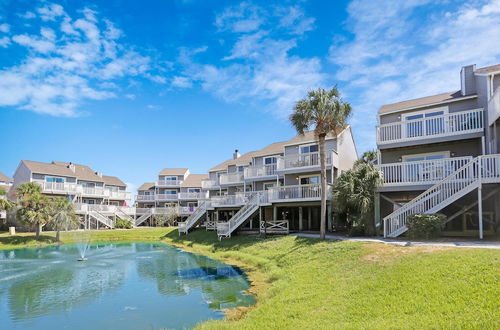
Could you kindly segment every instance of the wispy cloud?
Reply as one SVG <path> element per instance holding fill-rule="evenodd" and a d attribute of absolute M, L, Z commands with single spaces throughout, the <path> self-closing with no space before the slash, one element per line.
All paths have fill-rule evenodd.
<path fill-rule="evenodd" d="M 268 9 L 254 5 L 248 2 L 244 2 L 238 5 L 227 8 L 216 16 L 215 24 L 223 40 L 227 54 L 213 64 L 204 64 L 199 59 L 203 56 L 196 56 L 200 51 L 190 53 L 184 49 L 181 55 L 181 60 L 185 64 L 184 73 L 190 80 L 201 84 L 202 88 L 229 102 L 242 101 L 246 102 L 263 101 L 267 103 L 266 109 L 279 116 L 285 116 L 289 114 L 295 102 L 303 96 L 307 90 L 324 84 L 325 76 L 322 71 L 320 58 L 306 58 L 290 54 L 292 49 L 296 48 L 304 34 L 313 29 L 315 20 L 305 15 L 302 8 L 297 6 Z M 174 80 L 173 85 L 184 82 Z"/>
<path fill-rule="evenodd" d="M 11 38 L 6 37 L 0 38 L 0 46 L 7 47 L 14 43 L 24 48 L 26 56 L 17 65 L 0 70 L 0 106 L 10 106 L 45 114 L 60 116 L 76 116 L 81 113 L 80 108 L 85 102 L 92 100 L 100 100 L 116 96 L 117 86 L 113 81 L 121 78 L 133 76 L 143 76 L 155 81 L 160 81 L 161 77 L 150 74 L 150 58 L 120 43 L 121 31 L 108 20 L 100 17 L 99 13 L 89 8 L 83 8 L 79 17 L 70 17 L 63 7 L 57 4 L 43 2 L 41 7 L 32 12 L 19 15 L 33 23 L 39 23 L 39 30 L 19 33 L 13 28 L 5 29 L 12 34 Z"/>
<path fill-rule="evenodd" d="M 408 1 L 385 1 L 354 0 L 348 7 L 347 25 L 353 36 L 350 40 L 333 43 L 330 49 L 330 59 L 338 68 L 335 78 L 346 83 L 345 90 L 356 108 L 353 122 L 360 144 L 360 150 L 374 147 L 375 136 L 376 112 L 381 105 L 402 100 L 460 89 L 459 73 L 461 66 L 469 64 L 487 65 L 497 63 L 500 59 L 500 49 L 492 46 L 492 40 L 500 40 L 500 0 L 479 1 L 462 4 L 445 1 L 414 0 Z"/>

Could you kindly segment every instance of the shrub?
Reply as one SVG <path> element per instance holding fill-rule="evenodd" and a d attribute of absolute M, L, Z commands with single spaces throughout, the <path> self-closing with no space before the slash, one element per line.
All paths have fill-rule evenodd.
<path fill-rule="evenodd" d="M 348 234 L 348 236 L 363 236 L 367 235 L 367 230 L 365 225 L 363 224 L 357 224 L 359 225 L 355 225 L 349 229 Z"/>
<path fill-rule="evenodd" d="M 427 239 L 438 236 L 441 230 L 443 224 L 446 219 L 446 216 L 442 214 L 414 214 L 409 217 L 407 221 L 408 233 L 409 238 L 422 238 Z"/>
<path fill-rule="evenodd" d="M 131 222 L 125 219 L 124 219 L 117 217 L 116 220 L 115 228 L 120 229 L 132 229 L 133 227 Z"/>

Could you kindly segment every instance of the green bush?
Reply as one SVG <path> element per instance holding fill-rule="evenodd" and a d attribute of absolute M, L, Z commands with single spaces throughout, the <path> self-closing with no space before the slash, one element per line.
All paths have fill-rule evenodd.
<path fill-rule="evenodd" d="M 116 221 L 115 228 L 120 229 L 132 229 L 133 227 L 131 222 L 125 219 L 124 219 L 117 217 Z"/>
<path fill-rule="evenodd" d="M 408 217 L 407 223 L 408 231 L 408 236 L 411 238 L 421 238 L 428 239 L 439 235 L 443 224 L 446 219 L 446 216 L 442 214 L 415 214 Z"/>
<path fill-rule="evenodd" d="M 365 225 L 363 224 L 357 224 L 359 225 L 355 225 L 349 229 L 348 234 L 348 236 L 352 236 L 350 237 L 357 236 L 366 236 L 367 234 L 367 230 Z"/>

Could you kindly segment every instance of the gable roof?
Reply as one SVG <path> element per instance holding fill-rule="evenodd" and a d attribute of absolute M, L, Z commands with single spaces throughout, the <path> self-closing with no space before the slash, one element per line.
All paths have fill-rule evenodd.
<path fill-rule="evenodd" d="M 235 159 L 229 159 L 215 166 L 209 170 L 209 172 L 226 170 L 227 167 L 233 165 L 239 165 L 237 166 L 245 165 L 249 164 L 251 162 L 253 155 L 257 152 L 255 151 L 251 151 L 253 152 L 248 152 Z"/>
<path fill-rule="evenodd" d="M 8 177 L 2 173 L 0 171 L 0 181 L 7 182 L 12 182 L 12 179 Z"/>
<path fill-rule="evenodd" d="M 463 96 L 460 91 L 455 91 L 446 93 L 445 93 L 413 99 L 395 103 L 384 105 L 379 109 L 378 113 L 381 114 L 410 109 L 427 106 L 430 106 L 437 103 L 457 101 L 461 99 L 467 99 L 472 97 L 476 97 L 476 95 L 471 95 Z"/>
<path fill-rule="evenodd" d="M 154 188 L 155 184 L 156 183 L 150 182 L 145 182 L 147 183 L 143 183 L 138 189 L 138 191 L 147 190 L 152 189 L 150 188 Z"/>
<path fill-rule="evenodd" d="M 53 164 L 54 163 L 45 163 L 33 161 L 26 160 L 22 160 L 22 162 L 31 172 L 40 174 L 59 175 L 57 176 L 71 177 L 76 178 L 76 174 L 69 168 L 65 166 Z"/>
<path fill-rule="evenodd" d="M 180 186 L 183 187 L 193 187 L 198 188 L 196 187 L 201 187 L 201 181 L 209 178 L 207 174 L 190 174 L 181 184 Z"/>
<path fill-rule="evenodd" d="M 486 74 L 500 71 L 500 64 L 496 64 L 496 65 L 489 66 L 481 68 L 475 70 L 475 72 L 480 73 Z"/>
<path fill-rule="evenodd" d="M 108 185 L 115 186 L 126 187 L 127 185 L 121 180 L 118 177 L 114 176 L 109 176 L 103 175 L 102 178 L 103 179 L 105 184 Z"/>
<path fill-rule="evenodd" d="M 171 175 L 180 176 L 184 176 L 185 174 L 188 170 L 188 168 L 164 168 L 164 169 L 160 171 L 159 175 Z"/>
<path fill-rule="evenodd" d="M 78 180 L 90 181 L 99 182 L 104 182 L 103 177 L 97 174 L 94 170 L 89 167 L 85 165 L 74 164 L 63 162 L 54 161 L 53 164 L 60 166 L 69 167 L 70 165 L 74 165 L 75 171 L 76 176 Z"/>

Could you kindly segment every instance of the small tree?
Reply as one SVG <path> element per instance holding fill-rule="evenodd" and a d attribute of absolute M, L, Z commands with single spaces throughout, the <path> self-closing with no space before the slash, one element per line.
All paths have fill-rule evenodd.
<path fill-rule="evenodd" d="M 57 198 L 53 200 L 51 205 L 52 213 L 51 223 L 56 231 L 56 241 L 59 242 L 60 240 L 60 231 L 65 230 L 72 229 L 78 226 L 80 220 L 79 216 L 75 213 L 75 209 L 73 204 L 69 200 L 65 198 Z"/>
<path fill-rule="evenodd" d="M 180 215 L 179 209 L 176 207 L 170 207 L 162 213 L 156 214 L 153 217 L 153 221 L 155 226 L 165 226 L 163 225 L 171 226 L 175 225 L 175 221 L 177 220 Z"/>
<path fill-rule="evenodd" d="M 297 102 L 290 117 L 290 119 L 298 134 L 303 135 L 307 129 L 313 128 L 319 145 L 320 165 L 321 196 L 320 223 L 320 238 L 325 240 L 326 230 L 326 187 L 327 183 L 326 168 L 326 159 L 325 142 L 327 134 L 337 134 L 339 131 L 347 126 L 347 121 L 351 114 L 351 107 L 349 103 L 343 101 L 339 92 L 335 86 L 331 90 L 320 89 L 309 91 L 307 97 Z"/>
<path fill-rule="evenodd" d="M 51 200 L 42 194 L 41 187 L 34 183 L 23 183 L 17 189 L 18 202 L 20 207 L 17 211 L 17 219 L 21 222 L 29 226 L 36 226 L 36 238 L 38 239 L 42 230 L 43 226 L 51 221 Z"/>
<path fill-rule="evenodd" d="M 355 220 L 359 226 L 360 222 L 371 231 L 375 230 L 373 222 L 374 216 L 374 196 L 376 189 L 382 185 L 383 179 L 382 173 L 375 168 L 376 156 L 373 152 L 367 152 L 363 154 L 362 158 L 355 162 L 354 168 L 341 174 L 334 185 L 333 192 L 333 203 L 337 211 L 346 214 L 348 224 L 352 225 Z"/>
<path fill-rule="evenodd" d="M 15 203 L 11 201 L 10 201 L 6 198 L 5 197 L 6 193 L 5 189 L 1 188 L 0 189 L 0 211 L 10 211 L 14 209 L 15 207 Z"/>

